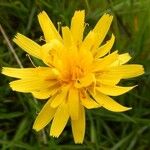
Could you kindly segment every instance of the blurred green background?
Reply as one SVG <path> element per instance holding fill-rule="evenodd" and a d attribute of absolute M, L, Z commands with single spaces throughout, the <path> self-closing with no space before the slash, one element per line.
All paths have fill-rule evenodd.
<path fill-rule="evenodd" d="M 11 90 L 8 84 L 12 79 L 11 78 L 0 75 L 0 150 L 80 150 L 150 150 L 150 0 L 0 0 L 0 23 L 16 53 L 24 67 L 32 67 L 30 60 L 22 50 L 12 42 L 12 39 L 17 32 L 21 33 L 40 43 L 42 33 L 37 18 L 37 14 L 44 9 L 49 15 L 57 28 L 59 21 L 63 27 L 63 25 L 69 25 L 71 17 L 72 17 L 75 10 L 84 9 L 86 10 L 86 21 L 89 25 L 87 27 L 86 32 L 94 26 L 103 13 L 107 12 L 113 14 L 114 18 L 108 37 L 113 32 L 117 38 L 113 50 L 118 49 L 120 53 L 129 52 L 132 57 L 131 63 L 138 63 L 144 65 L 146 73 L 142 76 L 126 81 L 127 82 L 122 81 L 124 85 L 139 85 L 135 89 L 128 93 L 115 98 L 117 100 L 122 104 L 133 107 L 133 109 L 127 112 L 121 113 L 116 113 L 101 109 L 86 110 L 86 131 L 84 143 L 81 145 L 74 145 L 70 124 L 69 123 L 61 135 L 58 139 L 53 138 L 48 135 L 49 127 L 42 131 L 37 133 L 31 128 L 37 114 L 43 105 L 44 103 L 34 100 L 30 94 L 26 94 L 14 92 Z M 0 69 L 4 66 L 15 67 L 19 67 L 6 41 L 0 32 Z M 42 63 L 38 60 L 32 57 L 34 64 L 39 65 Z"/>

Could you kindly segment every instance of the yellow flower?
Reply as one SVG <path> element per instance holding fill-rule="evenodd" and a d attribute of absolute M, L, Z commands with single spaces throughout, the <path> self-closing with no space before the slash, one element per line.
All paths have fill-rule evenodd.
<path fill-rule="evenodd" d="M 48 99 L 48 100 L 38 115 L 34 123 L 33 128 L 38 131 L 45 127 L 51 120 L 50 135 L 56 137 L 57 137 L 61 134 L 69 119 L 71 120 L 72 131 L 75 143 L 82 143 L 84 138 L 85 130 L 85 108 L 89 109 L 101 107 L 114 112 L 120 112 L 129 110 L 130 108 L 121 105 L 108 96 L 117 96 L 127 92 L 136 86 L 124 87 L 117 85 L 121 79 L 125 79 L 135 77 L 143 74 L 144 72 L 142 65 L 134 64 L 125 64 L 132 58 L 128 53 L 118 54 L 118 51 L 110 52 L 115 40 L 113 33 L 110 39 L 103 46 L 102 43 L 110 27 L 113 18 L 114 17 L 108 14 L 104 14 L 98 22 L 92 31 L 91 30 L 83 40 L 83 34 L 85 26 L 85 10 L 81 11 L 76 11 L 72 19 L 70 29 L 66 26 L 62 28 L 62 37 L 57 31 L 49 17 L 44 11 L 39 14 L 38 17 L 39 22 L 44 34 L 45 44 L 41 46 L 18 32 L 13 41 L 29 54 L 42 60 L 46 65 L 46 67 L 26 68 L 21 69 L 4 67 L 2 71 L 3 74 L 20 79 L 9 83 L 13 90 L 26 93 L 30 92 L 35 97 L 39 99 Z"/>

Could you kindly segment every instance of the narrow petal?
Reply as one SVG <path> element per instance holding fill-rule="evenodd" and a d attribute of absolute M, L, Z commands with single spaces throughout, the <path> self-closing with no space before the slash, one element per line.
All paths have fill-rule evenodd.
<path fill-rule="evenodd" d="M 15 91 L 28 93 L 29 92 L 41 91 L 40 90 L 48 88 L 57 83 L 55 82 L 57 81 L 46 81 L 42 79 L 36 78 L 34 79 L 30 79 L 18 80 L 10 82 L 10 87 Z"/>
<path fill-rule="evenodd" d="M 51 88 L 46 88 L 45 90 L 45 88 L 39 91 L 32 92 L 33 96 L 38 99 L 46 99 L 52 96 L 58 92 L 60 90 L 58 86 L 54 85 L 54 86 L 49 87 Z"/>
<path fill-rule="evenodd" d="M 52 22 L 45 11 L 43 11 L 38 15 L 38 19 L 41 27 L 43 31 L 46 42 L 50 42 L 52 39 L 56 39 L 60 41 L 62 41 L 62 39 L 60 35 L 56 29 Z"/>
<path fill-rule="evenodd" d="M 83 10 L 81 11 L 77 11 L 75 12 L 71 22 L 71 32 L 74 40 L 77 46 L 81 44 L 83 37 L 84 25 L 85 27 L 84 23 L 85 15 L 85 11 Z"/>
<path fill-rule="evenodd" d="M 97 48 L 103 41 L 110 27 L 111 23 L 113 19 L 113 16 L 112 16 L 108 14 L 104 14 L 100 19 L 93 30 L 93 32 L 97 34 L 97 37 L 95 45 L 96 47 L 94 48 Z"/>
<path fill-rule="evenodd" d="M 96 91 L 97 90 L 102 93 L 108 95 L 112 96 L 116 96 L 121 95 L 133 89 L 135 86 L 127 87 L 116 86 L 104 85 L 102 84 L 98 87 L 96 87 Z"/>
<path fill-rule="evenodd" d="M 79 111 L 79 94 L 77 89 L 73 88 L 72 88 L 69 90 L 68 99 L 69 112 L 72 120 L 77 120 L 78 119 Z"/>
<path fill-rule="evenodd" d="M 82 50 L 91 51 L 93 49 L 96 39 L 96 33 L 95 33 L 92 31 L 91 30 L 85 38 L 83 42 L 82 43 L 80 50 L 81 52 Z"/>
<path fill-rule="evenodd" d="M 41 46 L 36 43 L 30 39 L 23 35 L 19 33 L 17 33 L 17 34 L 13 40 L 18 46 L 31 55 L 40 59 L 41 59 Z"/>
<path fill-rule="evenodd" d="M 139 76 L 143 74 L 144 74 L 144 69 L 142 65 L 132 64 L 128 64 L 130 65 L 122 65 L 117 67 L 113 67 L 109 69 L 109 71 L 112 75 L 113 74 L 117 76 L 118 75 L 122 77 L 124 79 L 135 77 Z"/>
<path fill-rule="evenodd" d="M 67 86 L 63 86 L 65 87 L 61 87 L 61 89 L 53 100 L 52 99 L 51 107 L 55 108 L 59 106 L 63 101 L 66 101 L 68 92 L 68 88 L 70 87 Z"/>
<path fill-rule="evenodd" d="M 127 63 L 132 57 L 131 57 L 129 53 L 123 53 L 125 54 L 120 54 L 119 57 L 120 65 Z"/>
<path fill-rule="evenodd" d="M 80 98 L 82 105 L 88 109 L 91 109 L 101 107 L 101 105 L 100 105 L 95 101 L 91 99 L 91 98 L 87 96 L 88 97 L 83 97 L 81 96 Z"/>
<path fill-rule="evenodd" d="M 66 104 L 62 104 L 61 107 L 60 105 L 56 112 L 51 126 L 50 133 L 51 136 L 58 137 L 61 133 L 65 127 L 69 118 L 68 107 L 69 106 L 65 103 Z"/>
<path fill-rule="evenodd" d="M 93 63 L 93 58 L 94 60 L 93 55 L 90 50 L 90 47 L 92 47 L 92 41 L 90 40 L 88 41 L 87 39 L 87 42 L 85 38 L 84 42 L 83 42 L 81 47 L 79 51 L 79 61 L 81 66 L 85 69 L 88 67 L 89 70 L 89 66 Z"/>
<path fill-rule="evenodd" d="M 52 69 L 48 67 L 44 67 L 30 68 L 15 68 L 3 67 L 2 72 L 2 74 L 12 77 L 23 79 L 39 78 L 55 79 L 59 76 L 59 72 L 55 69 L 54 68 Z"/>
<path fill-rule="evenodd" d="M 80 49 L 79 52 L 79 57 L 78 55 L 80 64 L 82 67 L 82 68 L 86 69 L 87 67 L 89 70 L 89 66 L 93 63 L 93 55 L 90 50 L 90 46 L 93 46 L 89 43 L 91 42 L 93 41 L 91 41 L 87 43 L 85 43 L 87 41 L 83 42 L 86 44 L 85 45 L 83 44 Z"/>
<path fill-rule="evenodd" d="M 83 141 L 85 133 L 85 111 L 83 106 L 81 104 L 80 107 L 79 112 L 80 110 L 79 115 L 79 119 L 77 120 L 71 120 L 72 130 L 75 143 L 83 143 Z"/>
<path fill-rule="evenodd" d="M 75 83 L 75 87 L 77 88 L 81 88 L 86 87 L 93 83 L 94 81 L 95 83 L 95 77 L 93 73 L 90 73 L 84 77 L 80 79 Z"/>
<path fill-rule="evenodd" d="M 96 78 L 96 80 L 97 78 L 96 83 L 99 84 L 112 85 L 110 86 L 115 85 L 119 83 L 121 79 L 121 77 L 117 75 L 118 76 L 114 75 L 110 74 L 112 73 L 106 73 L 108 72 L 104 73 L 100 75 Z"/>
<path fill-rule="evenodd" d="M 49 99 L 40 112 L 37 117 L 33 125 L 33 130 L 34 128 L 37 132 L 38 131 L 45 127 L 53 118 L 56 111 L 56 109 L 51 107 L 50 105 L 51 103 L 51 99 Z"/>
<path fill-rule="evenodd" d="M 47 44 L 42 45 L 42 59 L 46 65 L 47 64 L 49 66 L 57 68 L 58 71 L 60 67 L 61 69 L 62 64 L 61 59 L 60 61 L 60 57 L 59 59 L 61 53 L 64 52 L 65 47 L 64 46 L 61 42 L 56 39 L 53 40 L 52 39 L 50 43 L 45 43 Z"/>
<path fill-rule="evenodd" d="M 91 51 L 94 52 L 95 52 L 95 51 L 103 41 L 108 31 L 112 21 L 113 17 L 108 14 L 104 14 L 98 22 L 92 32 L 91 30 L 85 38 L 81 46 L 81 48 L 84 48 L 82 49 L 86 48 L 86 49 Z"/>
<path fill-rule="evenodd" d="M 52 55 L 54 51 L 58 53 L 58 55 L 60 51 L 61 53 L 65 47 L 64 46 L 59 40 L 55 39 L 53 39 L 53 41 L 52 39 L 50 43 L 47 43 L 41 46 L 42 48 L 42 53 L 46 52 L 47 55 L 52 53 Z"/>
<path fill-rule="evenodd" d="M 119 66 L 128 62 L 131 58 L 132 57 L 128 54 L 130 53 L 125 53 L 120 55 L 119 54 L 118 60 L 117 60 L 112 64 L 110 65 L 113 66 Z"/>
<path fill-rule="evenodd" d="M 96 53 L 95 58 L 99 58 L 102 57 L 108 53 L 111 49 L 115 41 L 115 37 L 112 33 L 111 39 L 110 40 L 106 42 L 107 43 L 103 45 L 96 50 Z"/>
<path fill-rule="evenodd" d="M 108 96 L 103 94 L 99 92 L 98 91 L 94 97 L 95 100 L 103 107 L 108 110 L 115 112 L 121 112 L 126 111 L 130 109 L 132 109 L 121 105 Z"/>
<path fill-rule="evenodd" d="M 73 40 L 70 29 L 66 26 L 67 27 L 62 27 L 62 33 L 64 45 L 67 47 L 71 47 L 73 43 Z"/>
<path fill-rule="evenodd" d="M 107 68 L 114 62 L 117 60 L 119 55 L 118 56 L 118 51 L 116 51 L 114 52 L 99 60 L 96 60 L 93 64 L 93 70 L 94 72 L 103 70 Z"/>

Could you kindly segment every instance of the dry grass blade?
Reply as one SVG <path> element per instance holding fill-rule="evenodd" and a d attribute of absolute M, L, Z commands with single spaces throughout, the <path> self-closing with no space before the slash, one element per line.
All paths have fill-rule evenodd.
<path fill-rule="evenodd" d="M 23 66 L 21 62 L 14 49 L 8 37 L 5 32 L 5 31 L 1 25 L 0 23 L 0 30 L 8 46 L 10 50 L 14 56 L 16 60 L 16 61 L 21 68 L 23 68 Z"/>

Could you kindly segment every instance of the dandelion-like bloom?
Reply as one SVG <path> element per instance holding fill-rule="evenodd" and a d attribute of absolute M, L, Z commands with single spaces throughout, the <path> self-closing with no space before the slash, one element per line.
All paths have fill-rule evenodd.
<path fill-rule="evenodd" d="M 39 14 L 38 17 L 39 22 L 44 34 L 45 44 L 41 46 L 18 32 L 13 41 L 29 54 L 42 60 L 46 64 L 46 68 L 42 66 L 34 68 L 11 68 L 3 67 L 2 73 L 8 76 L 14 77 L 20 79 L 15 81 L 10 82 L 10 86 L 13 90 L 26 93 L 30 92 L 35 97 L 39 99 L 48 99 L 48 100 L 38 115 L 34 123 L 33 128 L 37 131 L 43 129 L 46 125 L 52 121 L 50 129 L 50 136 L 58 137 L 61 134 L 69 119 L 71 120 L 72 131 L 75 143 L 82 143 L 84 138 L 85 130 L 85 108 L 89 109 L 101 107 L 114 112 L 121 112 L 129 110 L 130 108 L 123 106 L 118 103 L 109 96 L 117 96 L 127 92 L 134 88 L 136 86 L 124 87 L 117 85 L 121 79 L 125 79 L 135 77 L 143 74 L 144 72 L 142 65 L 132 64 L 126 64 L 131 58 L 128 53 L 118 54 L 118 51 L 110 52 L 115 40 L 113 33 L 110 39 L 103 46 L 102 43 L 110 27 L 113 18 L 114 17 L 108 14 L 104 14 L 98 22 L 92 31 L 91 30 L 83 40 L 83 34 L 85 26 L 85 10 L 81 11 L 76 11 L 72 19 L 70 29 L 66 26 L 62 28 L 62 37 L 57 31 L 49 17 L 44 11 Z"/>

